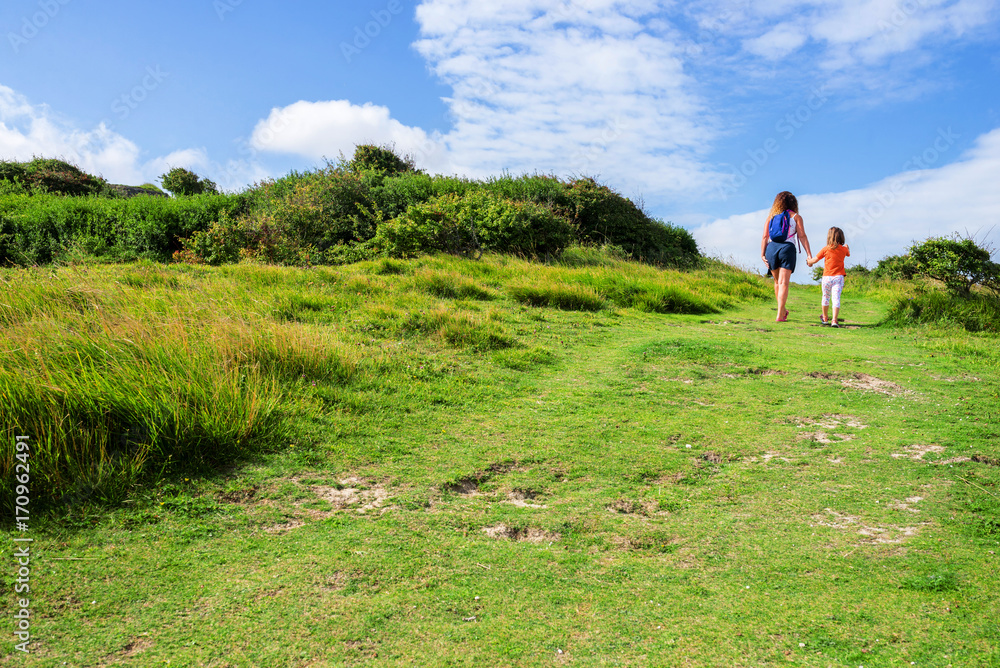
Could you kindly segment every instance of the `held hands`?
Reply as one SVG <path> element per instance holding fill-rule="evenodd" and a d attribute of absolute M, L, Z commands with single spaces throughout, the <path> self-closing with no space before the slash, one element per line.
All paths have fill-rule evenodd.
<path fill-rule="evenodd" d="M 818 259 L 814 257 L 810 257 L 808 258 L 807 259 L 807 264 L 810 268 L 811 267 L 818 262 Z"/>

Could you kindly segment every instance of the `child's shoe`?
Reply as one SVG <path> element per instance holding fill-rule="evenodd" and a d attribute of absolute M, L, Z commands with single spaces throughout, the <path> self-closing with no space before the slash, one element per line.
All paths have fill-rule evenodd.
<path fill-rule="evenodd" d="M 839 328 L 840 326 L 837 321 L 833 321 L 831 324 L 831 327 L 835 328 Z"/>

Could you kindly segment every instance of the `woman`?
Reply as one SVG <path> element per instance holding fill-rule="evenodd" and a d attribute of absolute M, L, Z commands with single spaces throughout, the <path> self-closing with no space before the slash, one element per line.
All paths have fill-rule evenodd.
<path fill-rule="evenodd" d="M 769 268 L 774 280 L 774 288 L 778 306 L 777 322 L 786 322 L 788 314 L 786 307 L 791 275 L 796 267 L 796 247 L 792 240 L 797 238 L 806 251 L 808 257 L 812 257 L 810 246 L 805 230 L 802 217 L 798 213 L 798 206 L 796 198 L 792 193 L 785 191 L 777 195 L 765 222 L 761 246 L 761 258 Z M 783 242 L 771 241 L 769 234 L 769 224 L 772 217 L 787 210 L 793 211 L 792 221 L 787 239 Z"/>

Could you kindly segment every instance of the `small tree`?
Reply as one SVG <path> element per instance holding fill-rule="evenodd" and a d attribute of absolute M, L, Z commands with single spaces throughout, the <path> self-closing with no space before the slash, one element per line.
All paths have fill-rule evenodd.
<path fill-rule="evenodd" d="M 175 167 L 165 174 L 160 176 L 163 187 L 175 195 L 188 196 L 208 193 L 213 194 L 218 192 L 216 184 L 206 178 L 200 178 L 192 171 L 179 167 Z"/>
<path fill-rule="evenodd" d="M 350 169 L 355 172 L 373 171 L 390 175 L 417 171 L 413 162 L 409 157 L 399 157 L 392 146 L 378 146 L 370 145 L 357 145 L 352 159 L 347 163 Z"/>
<path fill-rule="evenodd" d="M 909 254 L 913 262 L 917 273 L 941 281 L 953 294 L 968 295 L 974 285 L 983 285 L 996 291 L 1000 281 L 1000 264 L 991 261 L 991 254 L 989 250 L 979 246 L 973 239 L 956 236 L 950 238 L 946 237 L 932 238 L 911 247 Z"/>

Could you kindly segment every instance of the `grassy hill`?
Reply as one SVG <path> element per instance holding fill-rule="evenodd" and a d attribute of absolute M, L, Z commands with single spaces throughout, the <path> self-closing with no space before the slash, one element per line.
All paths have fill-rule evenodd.
<path fill-rule="evenodd" d="M 0 383 L 5 513 L 11 507 L 14 431 L 32 437 L 31 500 L 50 509 L 30 522 L 32 553 L 33 654 L 16 658 L 24 666 L 81 665 L 323 666 L 328 665 L 924 665 L 987 666 L 999 664 L 997 553 L 1000 549 L 1000 484 L 997 417 L 1000 359 L 995 336 L 944 325 L 879 324 L 917 292 L 906 284 L 857 279 L 847 285 L 841 331 L 818 325 L 819 287 L 792 286 L 789 323 L 775 324 L 769 282 L 718 264 L 683 273 L 628 262 L 612 253 L 576 248 L 547 264 L 488 254 L 478 261 L 442 256 L 304 269 L 248 265 L 94 265 L 3 271 Z"/>

